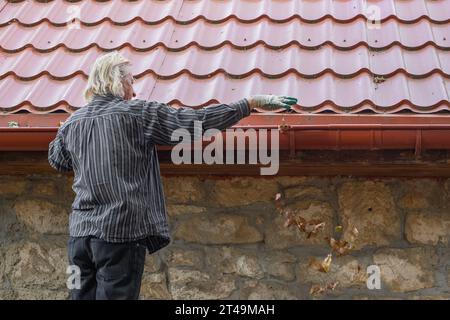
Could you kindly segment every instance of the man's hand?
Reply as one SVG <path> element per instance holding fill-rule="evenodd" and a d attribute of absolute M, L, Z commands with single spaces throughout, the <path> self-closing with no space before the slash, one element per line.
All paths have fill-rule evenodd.
<path fill-rule="evenodd" d="M 297 99 L 292 97 L 285 96 L 267 95 L 255 95 L 247 99 L 250 106 L 250 110 L 257 108 L 261 109 L 265 111 L 270 111 L 282 108 L 289 109 L 297 103 Z"/>

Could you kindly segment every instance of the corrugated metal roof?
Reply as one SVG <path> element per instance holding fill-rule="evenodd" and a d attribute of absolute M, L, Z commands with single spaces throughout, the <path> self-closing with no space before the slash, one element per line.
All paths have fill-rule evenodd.
<path fill-rule="evenodd" d="M 69 112 L 84 104 L 82 93 L 91 64 L 100 53 L 117 48 L 132 60 L 138 98 L 196 107 L 215 102 L 228 102 L 257 93 L 286 94 L 299 97 L 299 104 L 293 109 L 300 113 L 317 113 L 328 111 L 339 113 L 357 113 L 369 110 L 376 113 L 395 113 L 406 110 L 416 113 L 433 113 L 450 110 L 450 0 L 367 0 L 365 7 L 360 0 L 320 1 L 316 0 L 294 1 L 219 0 L 125 1 L 23 1 L 15 3 L 0 0 L 0 64 L 0 110 L 7 113 L 25 112 L 48 113 L 63 110 Z M 374 28 L 366 18 L 374 8 L 380 10 L 381 28 Z"/>

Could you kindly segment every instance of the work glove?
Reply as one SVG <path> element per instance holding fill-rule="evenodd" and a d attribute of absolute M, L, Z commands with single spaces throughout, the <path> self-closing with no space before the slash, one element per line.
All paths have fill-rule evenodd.
<path fill-rule="evenodd" d="M 256 108 L 260 109 L 264 111 L 271 111 L 282 108 L 289 110 L 291 106 L 297 104 L 297 99 L 292 97 L 287 96 L 265 95 L 254 95 L 247 99 L 250 106 L 250 110 Z"/>

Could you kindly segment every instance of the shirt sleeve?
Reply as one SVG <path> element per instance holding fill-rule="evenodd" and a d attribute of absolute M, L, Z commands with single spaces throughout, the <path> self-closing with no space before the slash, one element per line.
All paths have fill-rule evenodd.
<path fill-rule="evenodd" d="M 232 126 L 250 114 L 250 109 L 247 99 L 243 99 L 229 104 L 216 104 L 200 109 L 194 109 L 186 107 L 175 108 L 163 103 L 153 102 L 145 102 L 143 110 L 144 135 L 154 143 L 160 145 L 176 145 L 179 141 L 171 141 L 172 132 L 177 129 L 186 129 L 194 138 L 194 127 L 195 121 L 201 121 L 202 128 L 202 132 L 209 129 L 213 129 L 223 130 Z"/>
<path fill-rule="evenodd" d="M 50 165 L 55 169 L 62 172 L 65 172 L 73 170 L 72 164 L 72 160 L 70 154 L 66 149 L 64 143 L 62 134 L 59 130 L 56 137 L 49 145 L 48 160 Z"/>

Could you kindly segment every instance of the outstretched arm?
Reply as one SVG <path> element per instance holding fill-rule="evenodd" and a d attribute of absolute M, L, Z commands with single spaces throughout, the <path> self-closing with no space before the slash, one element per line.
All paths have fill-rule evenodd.
<path fill-rule="evenodd" d="M 186 107 L 174 108 L 166 104 L 154 102 L 145 102 L 143 110 L 144 134 L 152 141 L 156 144 L 165 145 L 173 145 L 178 143 L 178 141 L 172 141 L 171 137 L 173 132 L 177 129 L 185 129 L 193 136 L 196 121 L 201 121 L 202 130 L 215 129 L 223 130 L 232 126 L 248 115 L 253 108 L 258 108 L 268 111 L 281 108 L 279 107 L 288 108 L 297 102 L 296 98 L 283 97 L 271 95 L 257 95 L 249 98 L 240 100 L 229 104 L 215 104 L 198 110 Z"/>

